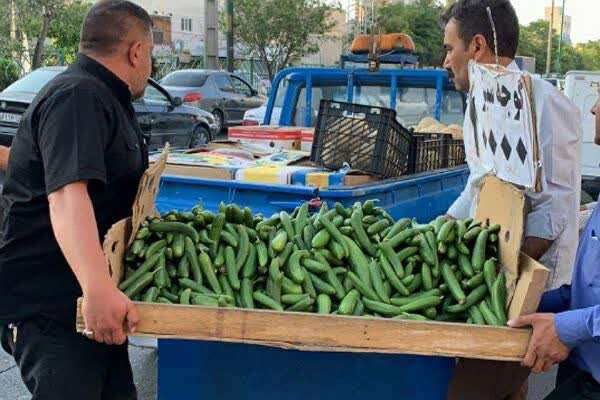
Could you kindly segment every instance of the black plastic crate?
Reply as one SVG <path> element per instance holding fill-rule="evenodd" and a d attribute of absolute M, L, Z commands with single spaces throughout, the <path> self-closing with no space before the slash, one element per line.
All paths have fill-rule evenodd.
<path fill-rule="evenodd" d="M 450 135 L 431 133 L 416 133 L 412 135 L 411 147 L 408 164 L 407 172 L 411 174 L 458 166 L 465 164 L 465 153 L 463 141 L 453 139 Z"/>
<path fill-rule="evenodd" d="M 336 170 L 342 168 L 345 163 L 349 164 L 351 168 L 387 178 L 399 176 L 406 171 L 411 145 L 411 133 L 396 121 L 396 112 L 391 109 L 326 100 L 321 100 L 310 160 L 329 169 Z"/>

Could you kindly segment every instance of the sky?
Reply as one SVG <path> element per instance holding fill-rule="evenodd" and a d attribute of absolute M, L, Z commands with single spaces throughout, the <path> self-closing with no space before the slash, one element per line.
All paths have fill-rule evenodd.
<path fill-rule="evenodd" d="M 565 5 L 566 15 L 572 16 L 572 28 L 571 37 L 574 43 L 579 43 L 586 42 L 590 40 L 600 40 L 600 0 L 565 0 Z M 516 10 L 522 25 L 525 25 L 531 22 L 544 17 L 544 8 L 551 5 L 552 0 L 511 0 Z M 562 6 L 562 0 L 555 0 L 555 6 Z"/>
<path fill-rule="evenodd" d="M 565 0 L 565 4 L 566 14 L 572 16 L 572 28 L 571 37 L 574 43 L 582 43 L 591 40 L 600 40 L 600 0 Z M 521 24 L 526 25 L 538 19 L 543 19 L 544 15 L 544 7 L 552 5 L 552 0 L 511 0 L 517 12 Z M 354 3 L 354 0 L 326 0 L 332 3 L 340 3 L 346 6 Z M 563 0 L 555 0 L 555 6 L 559 7 L 563 5 Z"/>

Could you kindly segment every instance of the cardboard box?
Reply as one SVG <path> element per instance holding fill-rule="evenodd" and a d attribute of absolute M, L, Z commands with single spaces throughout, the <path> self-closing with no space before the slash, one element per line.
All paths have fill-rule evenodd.
<path fill-rule="evenodd" d="M 297 185 L 310 186 L 320 188 L 325 188 L 335 186 L 355 186 L 375 182 L 380 178 L 355 171 L 339 172 L 334 172 L 324 171 L 319 168 L 313 168 L 294 172 L 292 175 L 291 183 Z"/>
<path fill-rule="evenodd" d="M 166 164 L 164 171 L 164 174 L 170 175 L 174 175 L 206 179 L 233 180 L 235 179 L 236 169 L 213 167 L 191 166 L 171 164 Z"/>
<path fill-rule="evenodd" d="M 531 331 L 527 329 L 517 329 L 450 323 L 407 321 L 378 318 L 352 317 L 299 313 L 176 305 L 136 303 L 140 319 L 136 333 L 143 336 L 192 339 L 257 344 L 275 347 L 312 351 L 395 353 L 485 359 L 507 361 L 521 361 L 526 353 Z M 478 218 L 503 225 L 499 235 L 500 261 L 508 273 L 508 287 L 510 295 L 509 317 L 530 313 L 537 309 L 548 274 L 547 269 L 520 252 L 523 229 L 525 199 L 523 193 L 494 178 L 488 178 L 482 188 L 477 214 Z M 123 258 L 141 223 L 149 215 L 156 215 L 154 204 L 160 175 L 167 160 L 164 154 L 143 176 L 133 209 L 133 217 L 117 222 L 108 232 L 104 242 L 104 248 L 114 281 L 119 282 L 123 275 Z M 77 328 L 80 333 L 84 328 L 80 301 L 78 307 Z"/>
<path fill-rule="evenodd" d="M 276 150 L 300 150 L 301 146 L 301 128 L 295 127 L 261 126 L 239 126 L 235 127 L 230 127 L 228 131 L 228 140 L 237 141 L 250 144 L 261 145 L 266 148 L 270 148 Z"/>
<path fill-rule="evenodd" d="M 315 129 L 313 128 L 306 128 L 301 130 L 301 149 L 302 151 L 311 152 L 314 139 Z"/>

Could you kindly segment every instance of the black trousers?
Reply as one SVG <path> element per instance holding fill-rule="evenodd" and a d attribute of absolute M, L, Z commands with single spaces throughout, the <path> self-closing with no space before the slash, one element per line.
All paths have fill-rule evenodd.
<path fill-rule="evenodd" d="M 566 361 L 560 364 L 557 376 L 555 390 L 546 397 L 545 400 L 600 400 L 600 383 L 596 382 L 592 376 L 586 372 L 579 369 L 568 361 Z"/>
<path fill-rule="evenodd" d="M 77 333 L 73 326 L 67 326 L 60 322 L 43 317 L 36 317 L 28 320 L 14 323 L 14 327 L 0 326 L 0 340 L 5 351 L 13 356 L 20 370 L 23 381 L 32 395 L 32 400 L 134 400 L 137 396 L 126 344 L 118 346 L 111 346 L 95 342 Z"/>

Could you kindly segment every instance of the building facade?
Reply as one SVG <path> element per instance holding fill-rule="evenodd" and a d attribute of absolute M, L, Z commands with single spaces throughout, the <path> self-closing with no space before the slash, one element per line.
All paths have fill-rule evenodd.
<path fill-rule="evenodd" d="M 554 13 L 551 7 L 546 7 L 544 13 L 544 20 L 548 22 L 552 21 L 552 29 L 556 34 L 560 34 L 562 24 L 562 40 L 567 43 L 571 44 L 571 40 L 572 18 L 568 15 L 564 15 L 564 24 L 563 21 L 563 7 L 554 7 Z"/>

